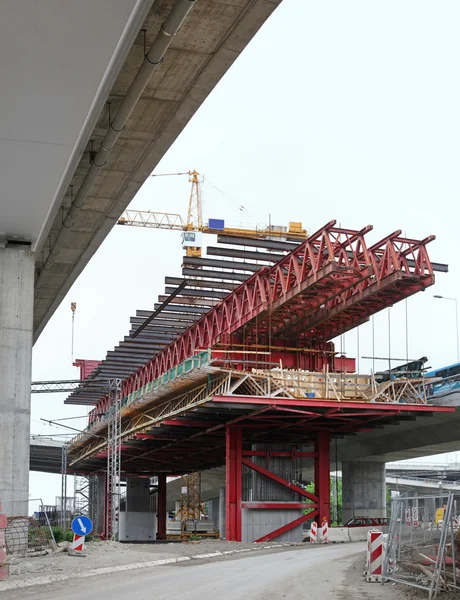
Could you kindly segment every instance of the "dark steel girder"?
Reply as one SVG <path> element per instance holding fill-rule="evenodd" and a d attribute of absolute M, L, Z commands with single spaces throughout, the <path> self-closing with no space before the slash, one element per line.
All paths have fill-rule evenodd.
<path fill-rule="evenodd" d="M 207 247 L 207 248 L 207 255 L 236 258 L 253 261 L 261 261 L 273 263 L 277 262 L 284 257 L 284 254 L 277 254 L 269 252 L 249 251 L 231 248 Z"/>
<path fill-rule="evenodd" d="M 156 327 L 162 328 L 173 331 L 178 329 L 182 329 L 186 326 L 195 322 L 195 319 L 184 319 L 179 323 L 174 317 L 170 319 L 156 319 L 151 323 L 149 324 L 147 328 L 151 328 Z M 131 317 L 130 322 L 133 325 L 137 324 L 137 320 L 141 321 L 143 320 L 136 317 Z"/>
<path fill-rule="evenodd" d="M 195 288 L 203 288 L 232 291 L 236 288 L 238 284 L 227 282 L 218 282 L 208 281 L 204 279 L 198 279 L 194 278 L 188 280 L 188 290 Z M 165 277 L 165 284 L 176 285 L 178 281 L 181 281 L 181 278 L 169 277 Z"/>
<path fill-rule="evenodd" d="M 250 276 L 250 274 L 246 274 L 233 272 L 225 272 L 217 270 L 204 269 L 196 268 L 189 268 L 185 267 L 181 269 L 184 276 L 193 277 L 228 280 L 234 281 L 240 283 L 246 281 Z"/>
<path fill-rule="evenodd" d="M 191 297 L 180 297 L 178 296 L 172 301 L 170 306 L 173 305 L 180 305 L 189 307 L 192 306 L 208 309 L 209 310 L 213 306 L 219 303 L 220 299 L 203 298 L 199 298 L 195 296 Z M 161 295 L 158 298 L 159 301 L 168 296 Z"/>
<path fill-rule="evenodd" d="M 190 315 L 202 315 L 209 311 L 204 308 L 200 307 L 181 305 L 170 304 L 163 312 L 166 313 L 184 313 L 187 317 Z M 157 304 L 153 305 L 157 307 Z"/>
<path fill-rule="evenodd" d="M 220 299 L 225 298 L 228 293 L 223 291 L 209 290 L 187 289 L 182 291 L 181 297 L 203 298 L 207 298 Z M 173 288 L 167 286 L 165 290 L 165 294 L 169 294 Z"/>
<path fill-rule="evenodd" d="M 261 268 L 260 265 L 256 265 L 252 263 L 248 263 L 233 261 L 193 257 L 183 257 L 183 266 L 198 266 L 215 268 L 232 270 L 247 271 L 255 272 Z"/>
<path fill-rule="evenodd" d="M 290 252 L 302 242 L 294 243 L 296 242 L 288 242 L 277 240 L 260 239 L 240 237 L 222 234 L 219 234 L 217 238 L 218 243 L 252 247 L 269 249 L 275 251 Z"/>

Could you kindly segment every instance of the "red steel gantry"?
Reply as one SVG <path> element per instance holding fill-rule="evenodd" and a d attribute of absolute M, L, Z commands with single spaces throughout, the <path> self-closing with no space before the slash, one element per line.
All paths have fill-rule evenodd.
<path fill-rule="evenodd" d="M 435 236 L 419 240 L 404 238 L 398 230 L 369 247 L 364 239 L 373 227 L 356 230 L 338 228 L 332 220 L 271 267 L 263 267 L 223 299 L 121 384 L 121 397 L 126 399 L 200 351 L 207 350 L 212 354 L 214 366 L 245 370 L 256 363 L 272 366 L 281 361 L 285 368 L 299 368 L 311 371 L 351 371 L 354 363 L 335 355 L 331 339 L 369 320 L 370 316 L 433 284 L 434 276 L 426 246 Z M 139 454 L 127 443 L 126 470 L 155 453 L 159 472 L 185 472 L 199 466 L 193 460 L 192 447 L 200 436 L 209 436 L 205 450 L 199 449 L 196 454 L 220 448 L 219 432 L 225 432 L 225 453 L 227 468 L 227 540 L 241 540 L 241 512 L 245 505 L 242 499 L 242 470 L 244 466 L 310 500 L 312 512 L 262 537 L 259 541 L 271 539 L 309 519 L 329 518 L 329 447 L 331 434 L 362 430 L 367 422 L 397 418 L 408 411 L 407 404 L 392 411 L 387 406 L 344 403 L 334 406 L 329 400 L 323 404 L 316 400 L 273 398 L 269 391 L 268 396 L 228 396 L 217 393 L 206 407 L 220 411 L 211 415 L 211 427 L 204 421 L 166 417 L 151 419 L 152 429 L 126 430 L 137 440 L 167 442 L 151 450 Z M 251 458 L 264 452 L 244 448 L 245 433 L 254 429 L 276 427 L 279 435 L 281 420 L 273 416 L 281 412 L 293 422 L 283 421 L 300 435 L 302 431 L 314 444 L 314 452 L 293 451 L 292 456 L 314 459 L 316 494 L 308 494 L 305 490 L 254 462 Z M 188 436 L 162 437 L 163 425 L 169 430 L 188 424 L 190 428 L 203 427 Z M 107 412 L 107 398 L 102 398 L 91 414 L 90 423 Z M 226 403 L 246 412 L 235 418 L 226 417 Z M 429 414 L 428 407 L 418 406 L 417 412 Z M 182 458 L 176 444 L 186 444 Z M 94 456 L 104 457 L 99 444 Z M 80 454 L 86 461 L 90 454 Z M 264 508 L 277 508 L 271 503 Z"/>

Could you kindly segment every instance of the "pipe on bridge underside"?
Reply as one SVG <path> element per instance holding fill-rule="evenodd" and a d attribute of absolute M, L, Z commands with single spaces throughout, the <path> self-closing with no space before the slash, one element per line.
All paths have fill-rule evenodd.
<path fill-rule="evenodd" d="M 144 58 L 143 62 L 136 75 L 100 146 L 72 203 L 63 221 L 62 226 L 44 264 L 36 282 L 36 289 L 42 285 L 45 273 L 51 269 L 73 223 L 74 218 L 79 214 L 97 176 L 106 163 L 109 156 L 152 75 L 162 60 L 174 37 L 179 30 L 196 1 L 197 0 L 176 0 L 169 14 Z"/>

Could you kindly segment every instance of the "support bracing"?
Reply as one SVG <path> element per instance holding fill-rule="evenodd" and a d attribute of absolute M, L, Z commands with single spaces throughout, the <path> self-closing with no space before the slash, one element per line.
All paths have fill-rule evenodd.
<path fill-rule="evenodd" d="M 121 378 L 109 379 L 108 431 L 107 477 L 107 483 L 106 526 L 105 534 L 107 539 L 118 539 L 119 525 L 120 489 L 121 463 L 121 439 L 120 435 L 121 427 Z"/>
<path fill-rule="evenodd" d="M 280 518 L 279 522 L 281 526 L 273 530 L 262 531 L 263 535 L 250 541 L 267 542 L 284 535 L 310 520 L 330 522 L 330 434 L 327 430 L 319 432 L 316 437 L 314 452 L 305 452 L 293 447 L 291 451 L 243 450 L 242 428 L 237 426 L 228 426 L 226 430 L 226 540 L 231 541 L 242 541 L 243 537 L 242 525 L 243 521 L 242 509 L 250 511 L 292 511 L 293 518 L 287 523 Z M 272 460 L 296 460 L 300 458 L 314 459 L 315 484 L 315 494 L 307 492 L 304 486 L 278 474 L 270 466 Z M 257 493 L 253 487 L 250 500 L 242 502 L 243 467 L 263 477 L 265 481 L 273 482 L 287 491 L 288 496 L 281 501 L 273 500 L 260 500 L 253 495 Z M 253 461 L 263 457 L 266 467 Z"/>

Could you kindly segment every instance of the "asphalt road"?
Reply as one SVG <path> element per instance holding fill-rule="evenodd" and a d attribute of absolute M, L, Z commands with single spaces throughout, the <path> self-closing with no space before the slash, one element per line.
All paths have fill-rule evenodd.
<path fill-rule="evenodd" d="M 326 546 L 260 555 L 255 554 L 236 559 L 229 559 L 202 564 L 192 563 L 135 570 L 122 573 L 84 579 L 76 579 L 48 585 L 2 593 L 2 600 L 82 600 L 99 600 L 107 598 L 114 600 L 220 600 L 279 600 L 285 598 L 292 600 L 316 600 L 360 598 L 368 598 L 369 589 L 362 576 L 362 566 L 365 544 Z M 395 599 L 391 589 L 377 585 L 372 588 L 372 598 Z M 362 584 L 366 592 L 359 591 Z"/>

